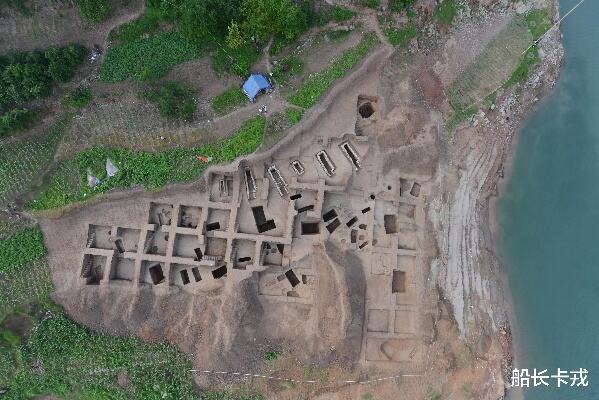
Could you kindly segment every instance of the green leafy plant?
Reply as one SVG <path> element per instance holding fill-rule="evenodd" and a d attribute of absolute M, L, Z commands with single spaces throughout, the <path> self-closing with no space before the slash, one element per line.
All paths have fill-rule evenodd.
<path fill-rule="evenodd" d="M 81 108 L 85 107 L 91 103 L 92 97 L 92 91 L 88 88 L 78 88 L 66 96 L 64 101 L 66 105 L 76 108 Z"/>
<path fill-rule="evenodd" d="M 318 24 L 323 25 L 331 21 L 337 22 L 341 22 L 349 20 L 355 17 L 358 14 L 354 11 L 337 5 L 331 6 L 325 4 L 321 6 L 320 11 L 318 15 Z"/>
<path fill-rule="evenodd" d="M 400 12 L 404 10 L 410 6 L 416 1 L 414 0 L 390 0 L 389 3 L 389 10 L 395 12 Z"/>
<path fill-rule="evenodd" d="M 304 111 L 303 109 L 292 108 L 288 108 L 285 110 L 285 114 L 289 123 L 292 125 L 298 123 L 301 119 L 303 115 Z"/>
<path fill-rule="evenodd" d="M 41 231 L 38 226 L 34 228 L 27 228 L 8 237 L 0 241 L 0 272 L 8 272 L 23 266 L 30 262 L 40 258 L 46 253 L 46 249 L 44 245 Z"/>
<path fill-rule="evenodd" d="M 33 112 L 26 109 L 12 109 L 5 113 L 0 116 L 0 137 L 9 135 L 16 132 L 21 131 L 27 128 L 33 118 L 34 114 Z"/>
<path fill-rule="evenodd" d="M 281 352 L 279 351 L 268 351 L 264 353 L 264 357 L 265 361 L 270 362 L 276 360 L 281 354 Z"/>
<path fill-rule="evenodd" d="M 168 31 L 159 33 L 147 39 L 140 38 L 128 43 L 117 45 L 109 50 L 100 71 L 100 79 L 109 82 L 117 82 L 132 77 L 138 80 L 145 80 L 158 78 L 164 75 L 175 65 L 198 57 L 202 54 L 200 48 L 193 42 L 177 31 Z"/>
<path fill-rule="evenodd" d="M 311 75 L 298 89 L 298 90 L 289 97 L 289 102 L 293 104 L 304 108 L 308 108 L 314 105 L 318 100 L 327 90 L 334 81 L 342 77 L 362 59 L 379 43 L 375 35 L 371 33 L 365 35 L 358 45 L 350 49 L 344 51 L 340 57 L 333 62 L 328 68 L 321 72 Z"/>
<path fill-rule="evenodd" d="M 149 90 L 144 93 L 143 97 L 159 105 L 160 115 L 166 118 L 173 118 L 187 120 L 192 118 L 196 108 L 196 104 L 194 99 L 192 90 L 188 87 L 182 85 L 175 82 L 165 82 L 160 87 Z"/>
<path fill-rule="evenodd" d="M 104 20 L 110 11 L 110 6 L 107 0 L 75 0 L 75 2 L 80 11 L 81 15 L 86 19 L 92 22 L 98 23 Z"/>
<path fill-rule="evenodd" d="M 245 78 L 249 72 L 252 65 L 257 61 L 261 54 L 252 47 L 243 46 L 237 48 L 233 48 L 226 46 L 219 45 L 216 50 L 212 54 L 212 68 L 218 73 L 227 72 Z"/>
<path fill-rule="evenodd" d="M 457 14 L 457 9 L 454 0 L 442 0 L 438 6 L 436 10 L 434 15 L 437 19 L 446 24 L 450 25 Z"/>
<path fill-rule="evenodd" d="M 286 83 L 290 78 L 303 72 L 304 66 L 303 62 L 296 56 L 293 55 L 289 55 L 277 61 L 272 70 L 272 73 L 275 80 L 281 83 Z"/>
<path fill-rule="evenodd" d="M 217 114 L 222 115 L 226 114 L 246 104 L 248 100 L 246 96 L 239 87 L 233 87 L 226 90 L 220 94 L 214 97 L 211 101 L 212 108 L 216 111 Z"/>
<path fill-rule="evenodd" d="M 387 37 L 389 41 L 392 45 L 397 46 L 403 47 L 407 45 L 411 39 L 417 36 L 417 32 L 416 27 L 412 24 L 410 24 L 405 27 L 400 29 L 396 29 L 390 28 L 385 30 L 384 32 Z"/>

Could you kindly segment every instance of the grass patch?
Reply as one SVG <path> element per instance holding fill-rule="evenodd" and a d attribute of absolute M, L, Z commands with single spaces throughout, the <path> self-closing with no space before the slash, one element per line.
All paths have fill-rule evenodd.
<path fill-rule="evenodd" d="M 389 3 L 389 10 L 393 12 L 400 12 L 412 5 L 415 1 L 416 0 L 390 0 Z"/>
<path fill-rule="evenodd" d="M 224 115 L 236 109 L 241 107 L 246 104 L 248 100 L 247 97 L 239 87 L 233 87 L 226 90 L 220 94 L 214 97 L 211 101 L 211 105 L 215 112 L 219 115 Z"/>
<path fill-rule="evenodd" d="M 102 147 L 95 147 L 79 153 L 76 157 L 61 164 L 51 178 L 47 186 L 36 199 L 27 204 L 28 208 L 34 210 L 45 210 L 64 206 L 75 202 L 82 201 L 115 188 L 126 188 L 136 185 L 141 185 L 150 190 L 158 189 L 170 183 L 188 181 L 198 177 L 207 168 L 208 164 L 198 161 L 195 156 L 199 154 L 212 157 L 210 164 L 230 162 L 240 156 L 249 154 L 256 150 L 262 142 L 266 118 L 258 116 L 245 122 L 242 126 L 232 137 L 209 144 L 190 148 L 176 148 L 153 153 L 121 149 L 110 149 Z M 106 158 L 111 159 L 119 169 L 118 173 L 111 178 L 107 179 L 105 168 Z M 88 188 L 86 177 L 88 169 L 102 181 L 94 188 Z"/>
<path fill-rule="evenodd" d="M 35 113 L 29 110 L 25 109 L 20 109 L 16 108 L 18 109 L 13 109 L 6 112 L 0 116 L 0 137 L 7 136 L 24 130 L 28 128 L 32 121 Z"/>
<path fill-rule="evenodd" d="M 327 90 L 334 81 L 344 76 L 362 59 L 379 43 L 377 37 L 372 33 L 368 33 L 362 39 L 359 44 L 352 48 L 344 51 L 342 55 L 337 59 L 325 70 L 310 76 L 288 99 L 290 103 L 304 108 L 308 108 L 314 105 Z"/>
<path fill-rule="evenodd" d="M 444 23 L 450 25 L 457 14 L 457 8 L 453 0 L 442 0 L 435 11 L 434 16 L 435 18 Z"/>
<path fill-rule="evenodd" d="M 459 124 L 469 119 L 473 116 L 478 112 L 478 107 L 472 106 L 467 108 L 454 111 L 454 112 L 446 122 L 446 126 L 449 132 L 451 132 L 456 129 Z"/>
<path fill-rule="evenodd" d="M 141 38 L 128 43 L 118 45 L 108 50 L 105 61 L 101 68 L 99 76 L 101 80 L 109 82 L 119 82 L 131 77 L 141 81 L 158 78 L 164 75 L 175 65 L 201 56 L 202 52 L 196 44 L 177 31 L 166 31 L 146 39 Z"/>
<path fill-rule="evenodd" d="M 43 241 L 41 230 L 37 226 L 32 228 L 27 228 L 8 237 L 0 241 L 0 272 L 5 273 L 21 267 L 32 261 L 39 259 L 45 254 L 46 250 Z"/>
<path fill-rule="evenodd" d="M 503 87 L 508 87 L 514 84 L 526 82 L 528 78 L 531 68 L 539 62 L 540 58 L 537 47 L 533 46 L 524 54 L 520 62 L 509 78 L 504 84 Z"/>
<path fill-rule="evenodd" d="M 304 64 L 299 57 L 293 55 L 289 55 L 277 61 L 272 70 L 273 78 L 279 83 L 285 83 L 289 81 L 292 77 L 298 75 L 302 73 L 304 69 Z"/>
<path fill-rule="evenodd" d="M 30 262 L 18 269 L 13 269 L 6 272 L 0 272 L 0 319 L 17 309 L 25 308 L 29 305 L 35 303 L 44 303 L 50 301 L 50 295 L 53 290 L 53 285 L 48 266 L 44 257 Z"/>
<path fill-rule="evenodd" d="M 552 27 L 550 16 L 548 10 L 532 10 L 525 15 L 525 20 L 527 24 L 529 30 L 533 36 L 533 39 L 536 40 L 548 31 Z"/>
<path fill-rule="evenodd" d="M 140 39 L 145 35 L 149 35 L 155 33 L 158 29 L 160 20 L 152 8 L 147 8 L 145 13 L 138 18 L 120 26 L 115 36 L 118 41 L 122 43 L 130 43 L 138 39 Z"/>
<path fill-rule="evenodd" d="M 0 143 L 0 177 L 0 204 L 9 201 L 14 197 L 26 192 L 34 186 L 36 177 L 39 177 L 52 161 L 56 149 L 66 127 L 66 118 L 61 120 L 52 127 L 46 133 L 35 140 L 29 140 L 25 139 L 11 142 L 10 144 Z"/>
<path fill-rule="evenodd" d="M 390 43 L 394 46 L 398 46 L 403 47 L 407 45 L 411 39 L 417 36 L 417 28 L 412 24 L 410 24 L 405 27 L 400 29 L 396 29 L 390 28 L 385 30 L 384 32 L 388 39 Z"/>
<path fill-rule="evenodd" d="M 110 6 L 107 0 L 73 0 L 79 9 L 82 17 L 92 22 L 98 23 L 103 21 L 106 18 L 110 11 Z"/>
<path fill-rule="evenodd" d="M 93 96 L 91 90 L 88 88 L 80 88 L 75 90 L 66 96 L 63 102 L 68 106 L 75 108 L 81 108 L 85 107 L 90 104 Z"/>
<path fill-rule="evenodd" d="M 26 16 L 32 16 L 33 14 L 30 8 L 25 4 L 27 0 L 0 0 L 0 7 L 3 6 L 11 7 L 18 11 L 21 15 Z"/>
<path fill-rule="evenodd" d="M 319 13 L 318 18 L 318 24 L 322 26 L 331 21 L 338 22 L 343 22 L 354 18 L 357 14 L 355 11 L 342 7 L 335 5 L 333 6 L 323 5 Z"/>
<path fill-rule="evenodd" d="M 264 360 L 268 362 L 271 362 L 276 360 L 281 354 L 281 352 L 279 351 L 266 351 L 264 355 Z"/>
<path fill-rule="evenodd" d="M 302 109 L 290 108 L 285 109 L 285 114 L 289 123 L 293 125 L 299 122 L 303 116 L 304 110 Z"/>
<path fill-rule="evenodd" d="M 188 120 L 192 118 L 196 108 L 196 104 L 194 99 L 192 90 L 188 87 L 174 82 L 165 82 L 158 88 L 151 89 L 143 93 L 142 97 L 158 105 L 160 114 L 164 118 Z"/>
<path fill-rule="evenodd" d="M 361 0 L 360 3 L 360 5 L 373 9 L 378 9 L 380 5 L 380 0 Z"/>

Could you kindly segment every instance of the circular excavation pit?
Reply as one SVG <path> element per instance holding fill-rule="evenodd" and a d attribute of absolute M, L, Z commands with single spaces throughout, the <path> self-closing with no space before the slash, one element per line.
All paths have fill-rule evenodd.
<path fill-rule="evenodd" d="M 361 117 L 366 119 L 370 117 L 374 114 L 375 110 L 371 102 L 367 102 L 363 104 L 358 108 L 358 111 Z"/>

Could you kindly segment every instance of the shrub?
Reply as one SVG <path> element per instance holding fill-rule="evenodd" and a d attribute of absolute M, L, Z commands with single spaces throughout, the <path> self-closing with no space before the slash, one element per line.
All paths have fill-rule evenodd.
<path fill-rule="evenodd" d="M 212 64 L 213 68 L 217 73 L 228 72 L 245 78 L 249 72 L 251 65 L 257 61 L 261 54 L 252 47 L 242 47 L 233 49 L 227 46 L 220 46 L 212 53 Z"/>
<path fill-rule="evenodd" d="M 212 108 L 216 111 L 217 114 L 222 115 L 226 114 L 239 107 L 247 103 L 247 97 L 239 87 L 233 87 L 226 90 L 220 94 L 214 97 L 211 101 Z"/>
<path fill-rule="evenodd" d="M 442 0 L 435 12 L 435 17 L 439 20 L 446 24 L 450 25 L 453 21 L 453 20 L 457 13 L 457 10 L 455 5 L 454 0 Z"/>
<path fill-rule="evenodd" d="M 303 115 L 304 111 L 303 109 L 292 108 L 288 108 L 285 110 L 285 114 L 289 123 L 292 125 L 298 123 L 301 119 Z"/>
<path fill-rule="evenodd" d="M 157 31 L 159 26 L 159 19 L 153 9 L 147 9 L 143 15 L 136 19 L 120 26 L 116 35 L 116 39 L 124 43 L 129 43 L 141 38 L 147 34 L 151 34 Z"/>
<path fill-rule="evenodd" d="M 23 266 L 28 263 L 42 257 L 46 252 L 41 231 L 37 225 L 35 228 L 27 228 L 19 232 L 0 241 L 0 272 L 5 273 Z"/>
<path fill-rule="evenodd" d="M 86 19 L 93 22 L 97 23 L 103 21 L 110 11 L 110 7 L 107 0 L 75 0 L 75 2 L 80 11 L 81 15 Z"/>
<path fill-rule="evenodd" d="M 293 55 L 289 55 L 279 60 L 273 68 L 272 71 L 274 79 L 281 83 L 287 82 L 292 76 L 301 74 L 303 72 L 304 66 L 303 62 L 297 57 Z"/>
<path fill-rule="evenodd" d="M 160 88 L 152 89 L 144 93 L 143 97 L 158 104 L 160 115 L 166 118 L 176 118 L 184 120 L 188 120 L 192 118 L 196 108 L 196 104 L 194 99 L 192 90 L 188 87 L 182 85 L 175 82 L 165 82 Z"/>
<path fill-rule="evenodd" d="M 409 24 L 409 25 L 403 28 L 399 29 L 395 29 L 391 28 L 384 31 L 385 34 L 392 45 L 397 46 L 403 47 L 407 45 L 411 39 L 417 36 L 417 32 L 416 28 L 413 24 Z"/>
<path fill-rule="evenodd" d="M 344 51 L 340 58 L 336 60 L 325 70 L 310 76 L 295 93 L 290 96 L 289 102 L 300 107 L 307 108 L 313 106 L 335 80 L 341 78 L 363 58 L 367 55 L 370 50 L 378 44 L 378 40 L 374 34 L 370 33 L 364 36 L 358 45 L 350 49 Z"/>
<path fill-rule="evenodd" d="M 113 47 L 107 52 L 105 61 L 100 70 L 100 79 L 109 82 L 117 82 L 132 77 L 138 80 L 144 80 L 158 78 L 164 75 L 176 64 L 193 59 L 201 55 L 200 48 L 177 31 L 170 31 L 160 33 L 148 39 L 137 39 L 130 43 L 126 43 Z"/>
<path fill-rule="evenodd" d="M 331 6 L 323 5 L 318 15 L 318 24 L 323 25 L 331 21 L 337 22 L 341 22 L 346 21 L 351 19 L 358 14 L 352 10 L 338 6 Z"/>
<path fill-rule="evenodd" d="M 109 149 L 101 147 L 95 147 L 82 152 L 72 159 L 62 163 L 50 178 L 48 184 L 34 201 L 27 204 L 28 208 L 34 210 L 44 210 L 63 206 L 75 202 L 81 201 L 115 188 L 126 188 L 136 185 L 142 185 L 148 189 L 157 189 L 169 183 L 188 181 L 198 177 L 209 165 L 199 161 L 194 157 L 199 154 L 212 157 L 212 163 L 229 162 L 242 155 L 248 154 L 256 150 L 262 142 L 265 123 L 264 117 L 258 116 L 245 122 L 232 137 L 209 144 L 190 148 L 177 148 L 153 153 L 120 149 Z M 120 168 L 117 174 L 106 180 L 105 162 L 108 157 Z M 86 181 L 86 173 L 89 168 L 102 182 L 94 188 L 88 188 Z"/>
<path fill-rule="evenodd" d="M 277 351 L 267 351 L 266 353 L 265 351 L 264 357 L 265 361 L 269 362 L 272 361 L 276 360 L 281 354 L 281 352 Z"/>
<path fill-rule="evenodd" d="M 395 12 L 400 12 L 407 8 L 413 4 L 415 0 L 390 0 L 389 3 L 389 10 Z"/>
<path fill-rule="evenodd" d="M 46 51 L 14 52 L 0 57 L 0 108 L 9 105 L 20 105 L 29 100 L 42 98 L 50 94 L 52 83 L 59 81 L 64 82 L 72 77 L 76 68 L 82 61 L 86 51 L 83 47 L 76 45 L 72 45 L 64 47 L 50 47 Z"/>
<path fill-rule="evenodd" d="M 66 105 L 76 108 L 82 108 L 88 106 L 92 99 L 92 91 L 88 88 L 78 88 L 66 96 L 64 101 Z"/>
<path fill-rule="evenodd" d="M 380 0 L 361 0 L 361 4 L 362 6 L 374 9 L 377 9 L 380 5 Z"/>
<path fill-rule="evenodd" d="M 28 110 L 24 109 L 13 109 L 0 116 L 0 137 L 9 135 L 9 134 L 21 131 L 27 128 L 33 117 L 34 113 Z"/>

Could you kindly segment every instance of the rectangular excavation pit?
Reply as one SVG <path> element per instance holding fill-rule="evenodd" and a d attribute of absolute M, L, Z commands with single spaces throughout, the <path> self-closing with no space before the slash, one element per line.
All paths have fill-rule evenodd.
<path fill-rule="evenodd" d="M 395 311 L 395 315 L 394 332 L 400 334 L 416 334 L 416 326 L 415 321 L 416 315 L 415 311 L 408 309 L 401 309 Z"/>
<path fill-rule="evenodd" d="M 326 222 L 327 222 L 337 217 L 338 215 L 335 209 L 332 209 L 323 214 L 323 221 Z"/>
<path fill-rule="evenodd" d="M 180 205 L 179 211 L 178 226 L 181 227 L 194 229 L 198 226 L 201 215 L 201 208 L 196 206 L 192 206 Z"/>
<path fill-rule="evenodd" d="M 406 289 L 406 272 L 404 271 L 399 270 L 395 270 L 393 271 L 392 280 L 392 293 L 405 293 Z"/>
<path fill-rule="evenodd" d="M 250 201 L 256 198 L 257 187 L 254 174 L 250 167 L 245 167 L 243 173 L 246 193 L 247 199 Z"/>
<path fill-rule="evenodd" d="M 219 279 L 226 276 L 227 272 L 227 268 L 226 264 L 217 268 L 212 271 L 212 275 L 214 279 Z"/>
<path fill-rule="evenodd" d="M 112 250 L 114 247 L 111 236 L 112 232 L 112 227 L 108 226 L 96 225 L 90 224 L 88 228 L 88 234 L 86 247 Z"/>
<path fill-rule="evenodd" d="M 258 226 L 258 231 L 259 233 L 263 233 L 276 229 L 276 225 L 274 221 L 274 220 L 271 219 Z"/>
<path fill-rule="evenodd" d="M 247 265 L 252 263 L 252 260 L 255 254 L 256 246 L 256 242 L 251 240 L 243 239 L 234 239 L 232 244 L 233 248 L 232 254 L 233 262 L 233 269 L 246 269 Z"/>
<path fill-rule="evenodd" d="M 289 270 L 285 272 L 285 276 L 288 280 L 292 287 L 293 287 L 297 286 L 300 282 L 300 281 L 295 273 L 291 268 L 290 270 Z"/>
<path fill-rule="evenodd" d="M 192 274 L 194 278 L 195 282 L 198 282 L 202 280 L 202 278 L 198 267 L 194 267 L 190 270 L 192 270 Z"/>
<path fill-rule="evenodd" d="M 275 266 L 282 266 L 283 254 L 280 250 L 278 244 L 270 242 L 263 242 L 261 250 L 262 265 Z M 284 245 L 283 250 L 284 252 Z"/>
<path fill-rule="evenodd" d="M 122 240 L 122 244 L 124 251 L 129 252 L 136 252 L 138 248 L 141 231 L 140 229 L 129 228 L 125 228 L 119 227 L 117 230 L 117 237 Z"/>
<path fill-rule="evenodd" d="M 145 284 L 153 285 L 153 286 L 162 284 L 166 281 L 165 276 L 166 268 L 165 270 L 165 265 L 166 264 L 152 261 L 142 261 L 142 266 L 140 276 L 140 283 Z"/>
<path fill-rule="evenodd" d="M 346 142 L 341 143 L 339 147 L 340 147 L 343 153 L 354 168 L 357 172 L 361 167 L 361 163 L 360 158 L 357 152 L 354 147 L 353 147 L 349 141 L 344 141 Z"/>
<path fill-rule="evenodd" d="M 417 236 L 415 231 L 407 231 L 401 230 L 398 236 L 398 249 L 407 250 L 416 250 L 418 246 L 418 241 Z"/>
<path fill-rule="evenodd" d="M 325 173 L 328 177 L 332 177 L 334 175 L 336 168 L 335 164 L 333 163 L 328 154 L 325 150 L 320 150 L 316 155 L 317 160 Z"/>
<path fill-rule="evenodd" d="M 415 182 L 414 182 L 410 191 L 410 195 L 414 197 L 419 197 L 421 188 L 421 186 L 419 183 Z"/>
<path fill-rule="evenodd" d="M 217 174 L 211 173 L 208 178 L 209 186 L 209 199 L 212 201 L 219 202 L 217 201 L 228 203 L 232 194 L 233 190 L 233 177 L 228 174 Z"/>
<path fill-rule="evenodd" d="M 99 284 L 104 277 L 106 269 L 107 257 L 105 256 L 85 254 L 83 258 L 82 266 L 81 271 L 81 277 L 85 279 L 86 284 Z"/>
<path fill-rule="evenodd" d="M 354 244 L 357 242 L 358 231 L 356 229 L 352 229 L 350 233 L 350 241 L 353 245 Z"/>
<path fill-rule="evenodd" d="M 168 232 L 164 232 L 161 230 L 156 231 L 148 231 L 147 234 L 144 246 L 144 254 L 166 255 L 166 252 L 168 244 L 169 236 Z"/>
<path fill-rule="evenodd" d="M 151 202 L 148 222 L 151 224 L 166 225 L 170 225 L 173 217 L 173 205 L 171 204 L 159 203 Z"/>
<path fill-rule="evenodd" d="M 177 233 L 175 236 L 175 241 L 173 247 L 173 256 L 180 257 L 194 258 L 196 255 L 195 249 L 200 247 L 200 243 L 198 235 L 190 235 Z"/>
<path fill-rule="evenodd" d="M 394 234 L 398 232 L 398 224 L 397 215 L 387 214 L 385 215 L 384 216 L 384 223 L 385 233 L 388 234 Z"/>
<path fill-rule="evenodd" d="M 291 162 L 290 165 L 293 171 L 299 176 L 301 176 L 305 171 L 305 169 L 302 163 L 298 160 L 295 160 Z"/>
<path fill-rule="evenodd" d="M 126 258 L 120 257 L 116 259 L 112 269 L 111 280 L 120 281 L 126 281 L 131 282 L 134 280 L 135 272 L 135 260 Z"/>
<path fill-rule="evenodd" d="M 220 257 L 224 257 L 226 252 L 227 243 L 227 239 L 220 238 L 208 237 L 206 239 L 206 243 L 205 256 Z"/>
<path fill-rule="evenodd" d="M 313 210 L 314 210 L 314 205 L 312 204 L 310 205 L 304 206 L 300 208 L 297 209 L 297 212 L 298 214 Z"/>
<path fill-rule="evenodd" d="M 287 186 L 288 186 L 280 171 L 277 166 L 273 164 L 268 169 L 268 173 L 276 188 L 280 196 L 284 197 L 288 196 Z"/>
<path fill-rule="evenodd" d="M 414 219 L 415 217 L 415 212 L 416 206 L 411 204 L 404 203 L 400 203 L 398 210 L 398 213 L 403 216 L 408 218 L 409 219 Z"/>
<path fill-rule="evenodd" d="M 317 222 L 302 222 L 301 225 L 301 234 L 304 235 L 311 235 L 318 234 L 320 233 L 319 228 L 319 223 Z"/>
<path fill-rule="evenodd" d="M 363 209 L 360 211 L 364 214 L 370 211 L 371 209 L 371 207 L 367 207 Z"/>
<path fill-rule="evenodd" d="M 227 209 L 223 209 L 209 208 L 205 228 L 207 232 L 214 230 L 225 231 L 228 229 L 231 210 Z"/>
<path fill-rule="evenodd" d="M 301 198 L 302 196 L 302 194 L 301 193 L 297 193 L 295 194 L 291 196 L 290 195 L 290 200 L 297 200 Z"/>
<path fill-rule="evenodd" d="M 354 217 L 351 218 L 346 224 L 347 227 L 351 227 L 352 226 L 358 221 L 358 218 L 354 216 Z"/>
<path fill-rule="evenodd" d="M 184 269 L 179 271 L 183 285 L 186 285 L 190 283 L 190 281 L 189 274 L 187 269 Z"/>
<path fill-rule="evenodd" d="M 341 224 L 341 223 L 338 218 L 335 218 L 332 222 L 327 225 L 326 228 L 331 235 Z"/>
<path fill-rule="evenodd" d="M 389 332 L 389 310 L 374 309 L 370 309 L 368 312 L 367 331 L 372 332 Z"/>
<path fill-rule="evenodd" d="M 263 206 L 256 206 L 251 208 L 254 219 L 256 226 L 257 227 L 258 227 L 263 224 L 267 221 L 264 210 Z"/>

